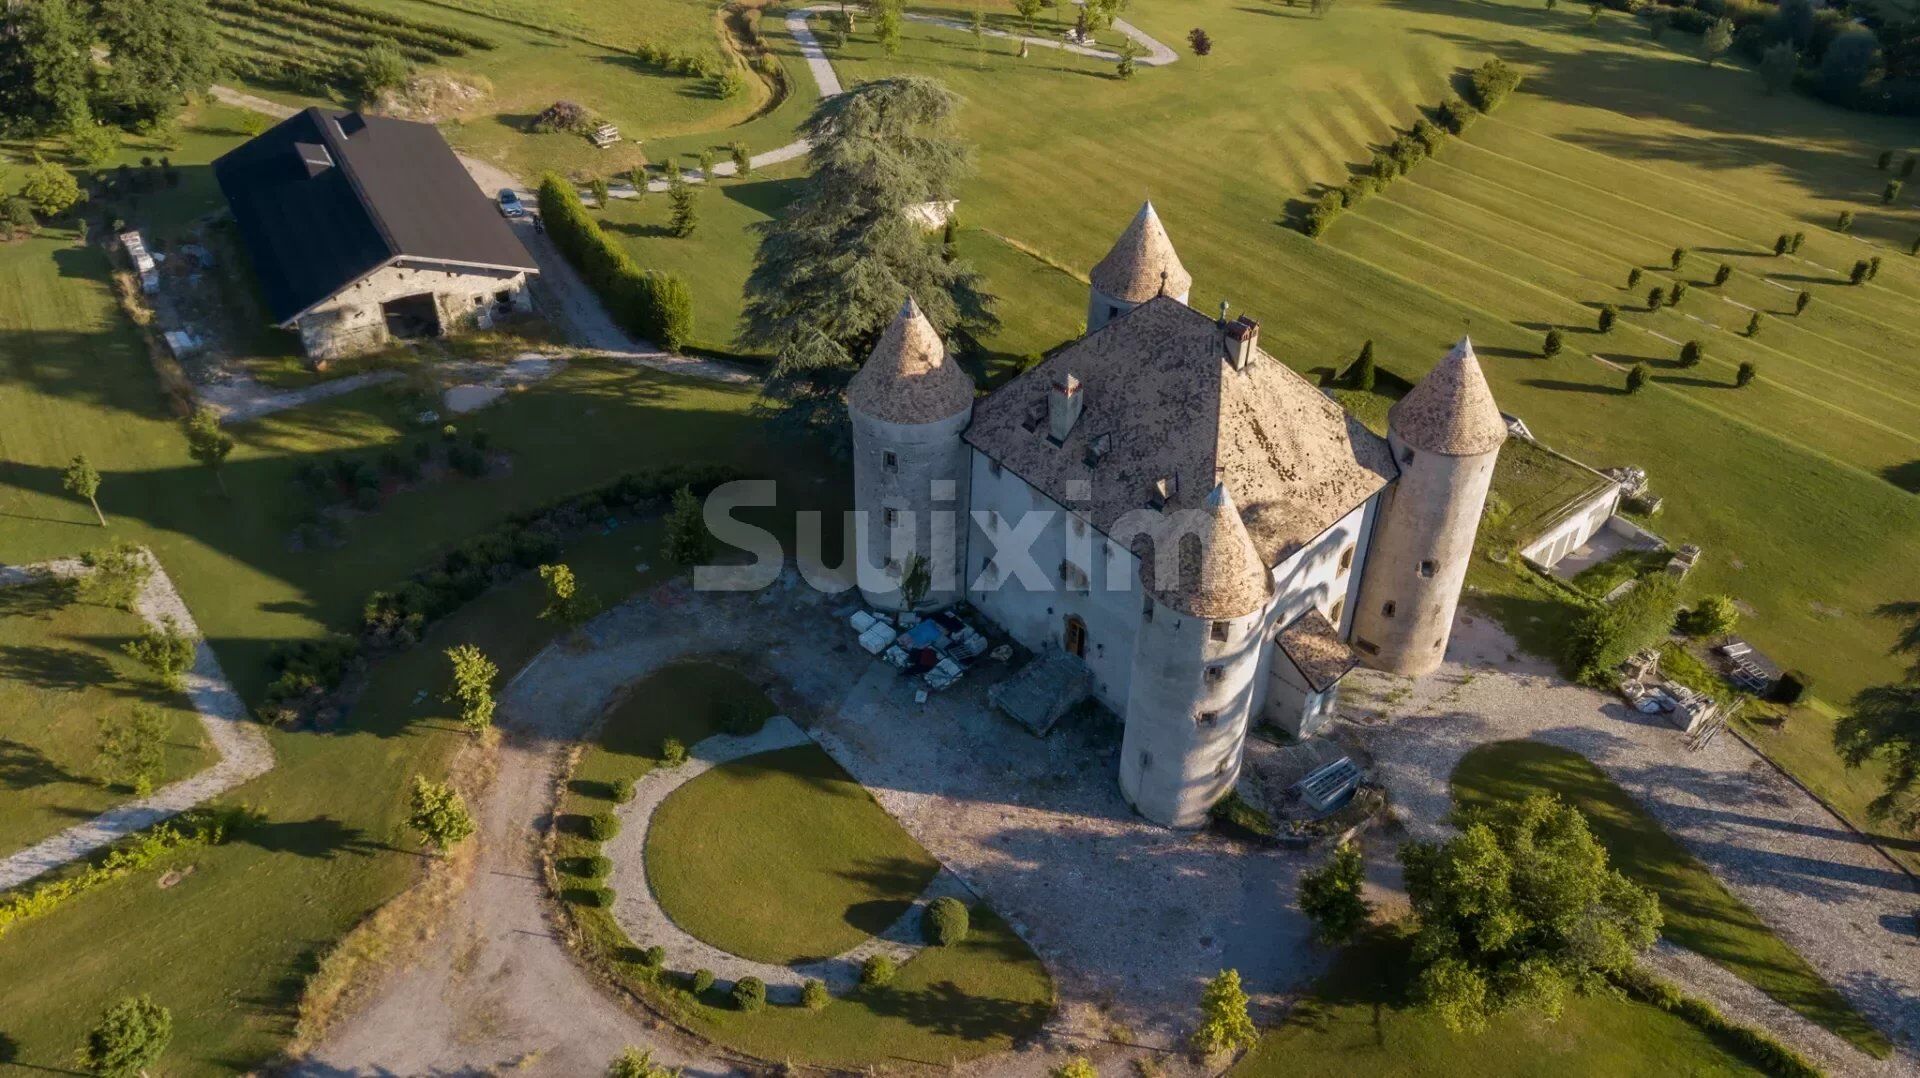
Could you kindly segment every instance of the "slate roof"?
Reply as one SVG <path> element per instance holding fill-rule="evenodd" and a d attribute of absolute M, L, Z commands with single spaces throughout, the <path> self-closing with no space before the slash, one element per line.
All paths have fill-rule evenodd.
<path fill-rule="evenodd" d="M 1141 208 L 1106 256 L 1092 268 L 1089 280 L 1097 291 L 1128 304 L 1142 302 L 1162 292 L 1163 276 L 1165 294 L 1177 297 L 1186 295 L 1191 287 L 1191 277 L 1180 262 L 1167 233 L 1149 200 Z"/>
<path fill-rule="evenodd" d="M 1509 432 L 1477 360 L 1470 339 L 1464 337 L 1419 383 L 1389 409 L 1389 429 L 1407 444 L 1426 451 L 1455 456 L 1472 456 L 1498 449 Z"/>
<path fill-rule="evenodd" d="M 900 424 L 923 424 L 947 419 L 970 407 L 974 397 L 974 381 L 950 356 L 935 330 L 910 295 L 885 331 L 866 362 L 850 381 L 847 391 L 849 406 L 877 418 Z"/>
<path fill-rule="evenodd" d="M 232 210 L 273 318 L 285 323 L 388 261 L 403 257 L 537 273 L 536 263 L 485 194 L 471 179 L 439 132 L 432 125 L 313 107 L 296 114 L 213 162 L 214 174 Z"/>
<path fill-rule="evenodd" d="M 1127 517 L 1160 502 L 1169 511 L 1200 509 L 1216 483 L 1223 483 L 1263 566 L 1277 566 L 1398 476 L 1388 445 L 1297 373 L 1258 349 L 1244 370 L 1235 370 L 1225 359 L 1224 332 L 1215 320 L 1169 297 L 1154 297 L 1012 380 L 976 405 L 967 442 L 1063 506 L 1076 510 L 1111 539 L 1132 548 L 1131 535 L 1114 533 Z M 1058 377 L 1070 373 L 1080 380 L 1085 398 L 1082 415 L 1061 445 L 1051 443 L 1046 418 L 1048 392 Z M 1164 496 L 1154 489 L 1166 480 Z"/>
<path fill-rule="evenodd" d="M 1285 627 L 1276 637 L 1277 643 L 1315 693 L 1324 692 L 1336 684 L 1360 662 L 1357 654 L 1340 636 L 1336 627 L 1315 607 L 1310 609 Z"/>

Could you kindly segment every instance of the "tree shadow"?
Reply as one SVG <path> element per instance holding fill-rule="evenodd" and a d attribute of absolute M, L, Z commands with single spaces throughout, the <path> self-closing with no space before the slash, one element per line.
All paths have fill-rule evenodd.
<path fill-rule="evenodd" d="M 363 829 L 351 826 L 327 815 L 300 821 L 269 821 L 258 818 L 249 820 L 237 829 L 234 838 L 265 851 L 316 859 L 331 859 L 342 854 L 365 856 L 380 852 L 405 852 L 389 845 L 367 839 Z"/>
<path fill-rule="evenodd" d="M 61 783 L 85 783 L 86 778 L 69 771 L 49 758 L 37 748 L 11 739 L 0 738 L 0 787 L 18 790 Z"/>
<path fill-rule="evenodd" d="M 1655 375 L 1650 379 L 1658 384 L 1708 389 L 1732 389 L 1737 387 L 1731 382 L 1689 376 L 1667 375 Z"/>
<path fill-rule="evenodd" d="M 1623 388 L 1605 386 L 1567 380 L 1531 378 L 1522 380 L 1522 384 L 1536 388 L 1560 391 L 1612 396 L 1626 395 L 1627 391 Z"/>
<path fill-rule="evenodd" d="M 1881 471 L 1882 477 L 1909 493 L 1920 494 L 1920 459 L 1901 464 L 1885 466 Z"/>
<path fill-rule="evenodd" d="M 51 577 L 42 581 L 0 588 L 0 617 L 46 617 L 75 601 L 77 583 L 69 578 Z"/>
<path fill-rule="evenodd" d="M 20 682 L 46 691 L 69 693 L 112 683 L 117 678 L 111 665 L 101 656 L 74 648 L 48 645 L 0 645 L 0 680 Z"/>

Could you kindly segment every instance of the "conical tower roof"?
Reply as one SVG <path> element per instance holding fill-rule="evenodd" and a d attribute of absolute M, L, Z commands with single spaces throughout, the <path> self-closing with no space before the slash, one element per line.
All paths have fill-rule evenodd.
<path fill-rule="evenodd" d="M 1220 482 L 1208 493 L 1198 510 L 1172 511 L 1165 517 L 1151 556 L 1145 560 L 1148 587 L 1157 601 L 1189 616 L 1216 620 L 1242 617 L 1258 611 L 1268 598 L 1269 576 L 1225 484 Z M 1159 580 L 1153 570 L 1163 551 L 1171 543 L 1178 552 L 1176 578 Z"/>
<path fill-rule="evenodd" d="M 1163 284 L 1166 293 L 1177 298 L 1185 296 L 1190 290 L 1192 279 L 1182 265 L 1152 203 L 1148 200 L 1142 207 L 1107 255 L 1093 267 L 1089 277 L 1093 287 L 1104 295 L 1126 303 L 1141 303 L 1161 293 Z"/>
<path fill-rule="evenodd" d="M 866 361 L 850 382 L 847 395 L 850 407 L 871 416 L 894 423 L 918 424 L 942 421 L 971 408 L 975 386 L 970 376 L 951 358 L 932 325 L 909 295 Z"/>
<path fill-rule="evenodd" d="M 1463 337 L 1440 363 L 1389 411 L 1389 428 L 1395 436 L 1417 449 L 1454 456 L 1471 456 L 1496 450 L 1506 438 L 1507 428 L 1476 357 L 1470 339 Z"/>

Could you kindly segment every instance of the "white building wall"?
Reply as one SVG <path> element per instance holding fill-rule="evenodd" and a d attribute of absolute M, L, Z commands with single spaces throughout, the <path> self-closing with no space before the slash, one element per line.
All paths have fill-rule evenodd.
<path fill-rule="evenodd" d="M 944 420 L 925 424 L 897 424 L 851 409 L 855 502 L 855 547 L 857 579 L 864 599 L 873 606 L 896 611 L 904 606 L 898 583 L 909 557 L 918 553 L 928 559 L 932 584 L 921 605 L 938 608 L 959 599 L 964 587 L 967 528 L 964 520 L 968 497 L 968 464 L 971 451 L 961 437 L 972 415 L 969 407 Z"/>
<path fill-rule="evenodd" d="M 1544 568 L 1550 568 L 1601 530 L 1617 510 L 1622 490 L 1617 483 L 1603 489 L 1572 510 L 1558 522 L 1529 541 L 1521 550 L 1522 557 Z"/>
<path fill-rule="evenodd" d="M 1068 512 L 1011 471 L 998 466 L 983 454 L 973 451 L 969 494 L 973 510 L 967 547 L 969 597 L 973 604 L 1023 645 L 1036 651 L 1049 644 L 1062 645 L 1067 616 L 1078 616 L 1086 625 L 1085 661 L 1092 673 L 1094 696 L 1117 713 L 1124 712 L 1143 597 L 1134 555 L 1112 544 L 1081 518 Z M 1046 584 L 1042 590 L 1030 590 L 999 565 L 989 572 L 997 548 L 993 537 L 1011 532 L 1028 513 L 1049 513 L 1046 525 L 1029 549 Z M 1086 572 L 1085 589 L 1064 587 L 1059 570 L 1063 562 Z"/>
<path fill-rule="evenodd" d="M 1346 515 L 1273 571 L 1275 601 L 1264 626 L 1269 645 L 1264 649 L 1260 685 L 1264 688 L 1255 713 L 1299 737 L 1312 731 L 1302 729 L 1304 706 L 1297 692 L 1288 692 L 1282 678 L 1291 677 L 1298 681 L 1290 663 L 1271 641 L 1276 634 L 1312 607 L 1333 621 L 1343 638 L 1348 638 L 1381 495 L 1377 494 Z"/>

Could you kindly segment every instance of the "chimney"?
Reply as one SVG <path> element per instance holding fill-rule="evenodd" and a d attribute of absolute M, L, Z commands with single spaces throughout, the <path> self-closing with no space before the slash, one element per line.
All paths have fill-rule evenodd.
<path fill-rule="evenodd" d="M 1048 399 L 1049 440 L 1056 446 L 1063 445 L 1083 411 L 1084 397 L 1080 381 L 1072 373 L 1063 372 L 1052 385 Z"/>
<path fill-rule="evenodd" d="M 1245 370 L 1252 359 L 1256 349 L 1259 335 L 1259 322 L 1243 315 L 1224 327 L 1227 340 L 1228 359 L 1235 370 Z"/>

